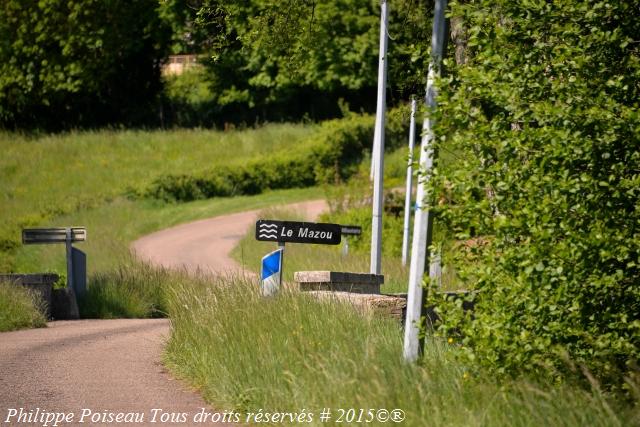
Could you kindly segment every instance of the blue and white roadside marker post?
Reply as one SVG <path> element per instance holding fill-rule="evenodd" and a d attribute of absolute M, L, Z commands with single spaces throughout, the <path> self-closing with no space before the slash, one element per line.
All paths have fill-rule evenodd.
<path fill-rule="evenodd" d="M 280 248 L 268 254 L 262 258 L 261 278 L 262 296 L 273 296 L 279 291 L 282 281 L 282 264 L 284 251 L 284 247 L 280 247 Z"/>
<path fill-rule="evenodd" d="M 278 243 L 279 248 L 262 258 L 261 277 L 262 296 L 273 296 L 278 292 L 282 284 L 284 249 L 285 242 L 298 243 L 337 245 L 341 243 L 342 226 L 337 224 L 267 220 L 258 220 L 256 224 L 255 237 L 257 241 L 268 241 Z M 346 226 L 351 229 L 360 228 L 356 226 Z"/>

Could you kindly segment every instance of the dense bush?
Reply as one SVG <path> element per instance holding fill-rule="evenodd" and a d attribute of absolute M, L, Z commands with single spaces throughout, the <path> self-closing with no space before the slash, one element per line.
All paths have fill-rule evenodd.
<path fill-rule="evenodd" d="M 169 75 L 164 78 L 164 89 L 162 103 L 164 124 L 181 127 L 205 127 L 213 125 L 219 120 L 220 108 L 216 103 L 217 98 L 211 89 L 211 83 L 206 75 L 204 67 L 198 66 L 186 69 L 180 75 Z"/>
<path fill-rule="evenodd" d="M 4 0 L 0 6 L 0 127 L 17 128 L 57 129 L 79 126 L 98 126 L 108 124 L 138 124 L 158 121 L 157 95 L 160 90 L 160 64 L 167 51 L 171 29 L 159 18 L 157 0 L 114 1 L 86 0 L 64 1 L 60 0 L 28 1 Z"/>
<path fill-rule="evenodd" d="M 148 191 L 147 195 L 167 201 L 186 201 L 216 197 L 221 197 L 258 194 L 267 189 L 281 189 L 311 186 L 316 182 L 316 177 L 313 164 L 298 157 L 289 157 L 284 155 L 270 157 L 267 161 L 253 161 L 243 165 L 222 167 L 201 176 L 177 175 L 163 176 L 156 180 Z"/>
<path fill-rule="evenodd" d="M 448 261 L 477 293 L 475 316 L 463 316 L 455 307 L 442 305 L 448 327 L 462 331 L 469 357 L 498 373 L 523 373 L 561 378 L 572 372 L 585 372 L 606 386 L 616 388 L 623 384 L 623 378 L 639 368 L 640 352 L 640 182 L 640 47 L 636 41 L 640 28 L 635 1 L 609 3 L 594 1 L 533 2 L 485 1 L 453 3 L 452 14 L 464 20 L 467 30 L 469 62 L 451 69 L 450 75 L 441 82 L 440 113 L 438 117 L 439 150 L 456 153 L 456 162 L 437 165 L 432 205 L 459 240 L 458 256 Z"/>
<path fill-rule="evenodd" d="M 349 224 L 358 225 L 362 227 L 362 235 L 349 238 L 349 248 L 360 253 L 369 253 L 371 246 L 372 220 L 371 211 L 371 206 L 367 205 L 362 207 L 356 207 L 329 215 L 324 219 L 330 222 L 348 225 Z M 387 212 L 382 223 L 383 227 L 382 234 L 382 252 L 384 256 L 399 258 L 402 253 L 402 243 L 403 217 L 394 215 Z"/>
<path fill-rule="evenodd" d="M 216 197 L 256 194 L 269 189 L 278 189 L 306 187 L 324 183 L 338 183 L 343 182 L 357 171 L 359 165 L 372 144 L 374 119 L 370 116 L 351 114 L 343 119 L 324 122 L 317 133 L 298 147 L 287 153 L 278 153 L 260 160 L 215 169 L 206 173 L 194 175 L 167 175 L 159 177 L 143 194 L 147 196 L 167 201 L 188 201 Z M 387 134 L 387 148 L 391 150 L 404 142 L 408 118 L 406 108 L 399 108 L 389 113 L 389 124 Z"/>

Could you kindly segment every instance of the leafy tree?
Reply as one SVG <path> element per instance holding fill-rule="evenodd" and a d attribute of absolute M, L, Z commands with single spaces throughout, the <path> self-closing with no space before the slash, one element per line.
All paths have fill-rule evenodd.
<path fill-rule="evenodd" d="M 637 370 L 640 357 L 640 118 L 638 111 L 640 96 L 640 22 L 635 1 L 614 2 L 566 0 L 557 3 L 505 0 L 477 0 L 469 3 L 453 2 L 451 14 L 464 21 L 469 52 L 467 63 L 457 66 L 449 61 L 450 75 L 441 81 L 440 111 L 437 115 L 440 152 L 454 153 L 456 162 L 438 165 L 433 182 L 439 205 L 432 204 L 459 240 L 457 255 L 447 262 L 475 291 L 476 308 L 473 316 L 462 314 L 455 305 L 440 302 L 447 328 L 461 330 L 468 357 L 500 374 L 526 373 L 561 378 L 576 371 L 615 389 L 623 385 L 623 378 Z"/>
<path fill-rule="evenodd" d="M 35 127 L 54 128 L 74 126 L 94 126 L 112 123 L 139 124 L 149 119 L 149 114 L 155 110 L 155 98 L 161 87 L 159 77 L 160 62 L 165 54 L 170 34 L 168 26 L 159 18 L 157 0 L 64 0 L 1 0 L 0 5 L 0 125 L 7 127 Z"/>
<path fill-rule="evenodd" d="M 379 2 L 375 0 L 365 2 L 350 0 L 333 0 L 322 2 L 303 0 L 290 0 L 282 2 L 272 0 L 232 1 L 206 0 L 199 13 L 199 21 L 215 31 L 211 69 L 213 92 L 219 94 L 218 102 L 223 105 L 245 105 L 255 109 L 261 116 L 280 111 L 286 116 L 306 112 L 319 117 L 335 114 L 338 110 L 338 101 L 341 97 L 354 108 L 374 109 L 379 36 Z M 423 34 L 428 33 L 430 1 L 406 0 L 391 1 L 390 35 L 395 41 L 390 45 L 389 60 L 390 65 L 389 80 L 392 95 L 407 98 L 412 93 L 423 90 L 423 78 L 426 54 Z"/>
<path fill-rule="evenodd" d="M 215 24 L 211 25 L 198 19 L 198 15 L 199 11 L 203 5 L 204 0 L 160 0 L 160 16 L 172 27 L 172 37 L 171 52 L 174 54 L 202 54 L 209 51 L 218 36 Z"/>

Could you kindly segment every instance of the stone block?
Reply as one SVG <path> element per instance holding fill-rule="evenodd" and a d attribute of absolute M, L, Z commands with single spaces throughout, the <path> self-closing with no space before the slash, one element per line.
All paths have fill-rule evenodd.
<path fill-rule="evenodd" d="M 380 294 L 380 285 L 384 283 L 384 276 L 374 274 L 326 271 L 301 271 L 294 273 L 294 281 L 298 283 L 301 291 L 322 291 L 347 292 L 365 294 Z"/>
<path fill-rule="evenodd" d="M 74 291 L 71 288 L 53 289 L 52 298 L 52 317 L 56 320 L 74 320 L 79 319 L 79 311 Z"/>

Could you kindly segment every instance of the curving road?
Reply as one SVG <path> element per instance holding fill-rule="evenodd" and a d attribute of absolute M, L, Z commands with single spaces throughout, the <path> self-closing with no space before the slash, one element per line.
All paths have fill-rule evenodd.
<path fill-rule="evenodd" d="M 118 319 L 112 320 L 51 321 L 46 328 L 0 333 L 0 425 L 66 425 L 131 425 L 140 426 L 212 424 L 210 417 L 206 423 L 194 424 L 194 417 L 203 411 L 214 413 L 197 393 L 169 376 L 162 364 L 161 357 L 164 343 L 170 332 L 170 322 L 166 319 Z M 185 268 L 189 271 L 224 272 L 242 272 L 241 267 L 229 257 L 229 253 L 255 221 L 260 211 L 248 211 L 180 225 L 142 238 L 132 244 L 132 249 L 139 257 L 159 266 L 170 268 Z M 312 201 L 287 206 L 313 219 L 326 207 L 325 201 Z M 56 424 L 55 418 L 65 418 Z M 229 424 L 221 421 L 215 425 Z"/>
<path fill-rule="evenodd" d="M 154 265 L 175 269 L 185 269 L 192 272 L 198 271 L 218 273 L 246 273 L 238 263 L 230 258 L 229 254 L 239 241 L 254 224 L 258 217 L 260 210 L 254 210 L 221 216 L 180 225 L 148 235 L 132 243 L 132 251 L 140 258 L 149 262 Z M 317 218 L 319 214 L 328 207 L 324 199 L 287 205 L 287 209 L 297 211 L 310 220 Z"/>

